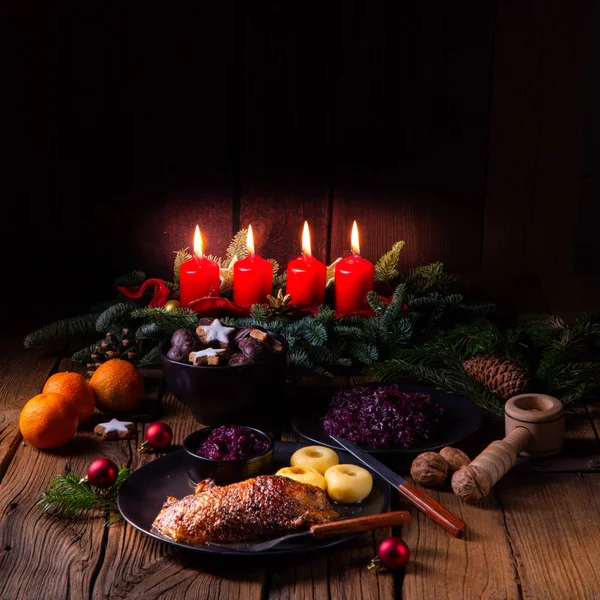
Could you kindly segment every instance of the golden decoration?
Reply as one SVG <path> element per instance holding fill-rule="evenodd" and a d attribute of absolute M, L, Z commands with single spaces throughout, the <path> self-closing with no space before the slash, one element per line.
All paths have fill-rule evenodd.
<path fill-rule="evenodd" d="M 340 257 L 335 260 L 332 264 L 327 267 L 326 282 L 326 288 L 328 288 L 334 282 L 335 278 L 335 268 L 336 264 L 343 259 Z"/>
<path fill-rule="evenodd" d="M 173 312 L 178 310 L 181 308 L 181 304 L 178 300 L 172 299 L 173 300 L 169 300 L 163 305 L 162 309 L 168 312 Z"/>
<path fill-rule="evenodd" d="M 289 294 L 283 294 L 281 287 L 278 291 L 277 296 L 268 295 L 267 298 L 268 303 L 267 308 L 270 317 L 281 317 L 285 315 L 290 311 L 291 307 L 290 303 L 293 297 Z"/>

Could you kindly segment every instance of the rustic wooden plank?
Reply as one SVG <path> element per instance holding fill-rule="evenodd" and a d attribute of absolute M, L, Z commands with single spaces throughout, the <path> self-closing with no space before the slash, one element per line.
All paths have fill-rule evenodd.
<path fill-rule="evenodd" d="M 274 258 L 279 262 L 281 271 L 285 270 L 289 261 L 302 253 L 301 239 L 303 223 L 307 219 L 311 233 L 311 244 L 313 256 L 327 264 L 329 203 L 327 182 L 315 183 L 314 187 L 292 183 L 284 184 L 276 188 L 269 183 L 244 185 L 241 206 L 240 227 L 247 227 L 250 223 L 255 233 L 256 250 L 264 257 Z"/>
<path fill-rule="evenodd" d="M 498 317 L 511 323 L 518 315 L 526 313 L 545 313 L 549 311 L 545 296 L 540 284 L 539 279 L 535 276 L 519 276 L 485 273 L 470 273 L 458 275 L 458 287 L 469 300 L 484 302 L 492 302 L 496 304 Z"/>
<path fill-rule="evenodd" d="M 361 253 L 370 260 L 376 260 L 397 240 L 407 241 L 400 264 L 403 269 L 425 262 L 441 260 L 452 270 L 479 271 L 489 102 L 489 78 L 492 64 L 494 7 L 490 3 L 468 2 L 469 20 L 447 3 L 426 4 L 415 2 L 392 3 L 355 1 L 345 2 L 340 15 L 338 39 L 340 61 L 338 82 L 336 87 L 335 142 L 336 171 L 334 191 L 331 258 L 349 254 L 350 228 L 354 219 L 358 221 L 361 238 Z"/>
<path fill-rule="evenodd" d="M 90 6 L 81 7 L 72 2 L 70 18 L 64 18 L 65 43 L 69 49 L 63 88 L 64 154 L 73 154 L 79 168 L 65 175 L 65 188 L 79 175 L 79 206 L 83 195 L 92 206 L 92 219 L 78 207 L 69 221 L 74 232 L 84 227 L 103 255 L 96 265 L 96 279 L 108 282 L 128 269 L 142 269 L 150 276 L 171 278 L 174 250 L 192 246 L 194 228 L 197 222 L 204 233 L 207 253 L 222 255 L 232 235 L 233 193 L 234 94 L 235 44 L 234 8 L 231 2 L 182 6 L 176 19 L 165 19 L 163 11 L 146 10 L 142 18 L 132 5 L 115 9 L 93 2 L 102 18 L 89 18 Z"/>
<path fill-rule="evenodd" d="M 413 520 L 406 528 L 405 540 L 411 550 L 411 560 L 406 569 L 401 597 L 405 600 L 426 598 L 430 599 L 497 598 L 515 599 L 519 597 L 517 578 L 501 507 L 492 493 L 479 507 L 470 506 L 460 500 L 449 490 L 427 490 L 431 496 L 466 522 L 468 528 L 466 540 L 458 540 L 449 535 L 425 516 L 411 508 Z"/>
<path fill-rule="evenodd" d="M 4 475 L 15 452 L 21 440 L 21 436 L 18 426 L 18 419 L 20 411 L 25 402 L 41 391 L 42 386 L 46 379 L 57 365 L 58 360 L 55 356 L 43 355 L 39 352 L 25 350 L 22 345 L 22 333 L 18 331 L 4 336 L 0 342 L 0 482 Z"/>
<path fill-rule="evenodd" d="M 600 576 L 595 566 L 600 548 L 600 527 L 596 516 L 600 508 L 600 477 L 596 474 L 567 475 L 537 474 L 518 475 L 511 472 L 497 486 L 498 493 L 505 515 L 511 545 L 518 569 L 523 597 L 529 599 L 593 598 L 600 587 Z"/>
<path fill-rule="evenodd" d="M 185 595 L 199 599 L 228 598 L 261 598 L 264 580 L 264 569 L 248 563 L 232 569 L 228 563 L 203 556 L 201 561 L 196 555 L 179 551 L 170 545 L 159 542 L 123 523 L 111 528 L 108 535 L 103 563 L 99 570 L 92 592 L 92 598 L 123 598 L 132 599 L 179 598 Z M 191 416 L 189 410 L 170 394 L 166 394 L 161 400 L 161 411 L 159 419 L 169 423 L 174 432 L 174 445 L 180 446 L 186 435 L 201 427 Z M 157 457 L 155 453 L 143 454 L 137 453 L 135 443 L 131 442 L 128 450 L 132 456 L 131 467 L 136 469 Z M 144 439 L 144 431 L 147 424 L 139 423 L 139 440 Z"/>
<path fill-rule="evenodd" d="M 292 20 L 283 14 L 287 11 L 279 2 L 270 1 L 255 5 L 241 4 L 242 70 L 241 191 L 240 210 L 240 224 L 243 228 L 252 223 L 257 249 L 263 256 L 276 258 L 284 269 L 289 260 L 300 254 L 301 248 L 300 240 L 303 221 L 308 220 L 311 227 L 314 255 L 322 261 L 327 261 L 329 203 L 332 163 L 330 152 L 331 141 L 333 84 L 334 80 L 331 31 L 334 27 L 335 6 L 328 2 L 320 7 L 318 20 L 311 11 L 297 10 Z"/>
<path fill-rule="evenodd" d="M 55 475 L 69 470 L 84 475 L 91 460 L 103 455 L 120 464 L 128 460 L 127 444 L 122 442 L 103 443 L 92 432 L 93 424 L 87 423 L 81 426 L 73 441 L 62 448 L 52 451 L 42 451 L 25 444 L 20 445 L 2 483 L 2 493 L 0 497 L 0 533 L 1 539 L 0 569 L 3 575 L 0 581 L 0 598 L 47 598 L 51 600 L 68 597 L 87 598 L 103 553 L 104 518 L 79 521 L 65 521 L 45 516 L 36 504 L 42 491 Z M 25 386 L 31 385 L 40 390 L 46 378 L 45 372 L 38 372 L 33 380 L 31 371 L 15 370 Z M 74 370 L 78 368 L 69 360 L 62 360 L 58 370 Z"/>
<path fill-rule="evenodd" d="M 595 312 L 600 310 L 600 275 L 570 275 L 566 276 L 541 276 L 541 284 L 549 305 L 550 312 L 571 321 L 585 312 Z"/>
<path fill-rule="evenodd" d="M 571 2 L 564 0 L 545 2 L 529 0 L 522 2 L 500 2 L 497 9 L 495 55 L 483 245 L 483 268 L 487 271 L 511 273 L 572 272 L 578 211 L 585 95 L 587 88 L 587 66 L 593 19 L 592 1 Z"/>

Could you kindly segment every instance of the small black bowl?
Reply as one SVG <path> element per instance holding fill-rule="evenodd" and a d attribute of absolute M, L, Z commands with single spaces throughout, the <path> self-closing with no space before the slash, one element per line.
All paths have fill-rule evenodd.
<path fill-rule="evenodd" d="M 210 478 L 214 479 L 218 485 L 223 485 L 244 480 L 262 474 L 268 473 L 273 459 L 274 447 L 273 439 L 266 433 L 254 428 L 242 426 L 259 436 L 266 438 L 270 442 L 267 450 L 258 455 L 246 458 L 233 460 L 221 460 L 211 459 L 200 456 L 196 453 L 201 444 L 216 427 L 209 427 L 198 430 L 192 433 L 185 438 L 183 446 L 190 458 L 188 469 L 188 474 L 192 481 L 196 484 L 203 479 Z"/>
<path fill-rule="evenodd" d="M 281 334 L 269 333 L 283 345 L 283 350 L 266 359 L 255 361 L 246 365 L 198 366 L 179 362 L 169 359 L 167 355 L 170 348 L 170 342 L 165 342 L 161 348 L 161 362 L 167 387 L 177 399 L 189 407 L 195 419 L 203 425 L 220 425 L 236 422 L 244 422 L 260 426 L 277 421 L 282 410 L 287 366 L 287 341 Z"/>

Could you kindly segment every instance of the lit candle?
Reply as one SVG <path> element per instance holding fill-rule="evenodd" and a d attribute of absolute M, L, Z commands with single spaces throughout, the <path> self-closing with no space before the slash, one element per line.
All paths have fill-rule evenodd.
<path fill-rule="evenodd" d="M 366 298 L 367 293 L 373 289 L 374 277 L 374 267 L 372 263 L 360 256 L 360 252 L 357 225 L 354 220 L 352 231 L 351 248 L 352 252 L 351 256 L 338 262 L 335 269 L 335 307 L 337 312 L 352 313 L 369 308 Z"/>
<path fill-rule="evenodd" d="M 302 256 L 291 261 L 288 265 L 287 274 L 286 293 L 291 295 L 291 302 L 295 305 L 310 305 L 308 306 L 320 305 L 324 300 L 327 266 L 312 256 L 308 224 L 305 220 L 302 238 Z"/>
<path fill-rule="evenodd" d="M 220 269 L 218 264 L 203 256 L 203 246 L 202 237 L 197 224 L 194 237 L 194 254 L 192 258 L 184 262 L 180 267 L 180 302 L 183 307 L 187 306 L 195 300 L 209 296 L 218 296 L 220 291 Z"/>
<path fill-rule="evenodd" d="M 260 257 L 255 254 L 253 235 L 251 225 L 248 227 L 247 240 L 247 246 L 249 255 L 245 258 L 234 263 L 233 291 L 233 300 L 235 304 L 242 305 L 249 305 L 257 303 L 265 303 L 266 297 L 272 293 L 273 265 L 267 260 Z"/>

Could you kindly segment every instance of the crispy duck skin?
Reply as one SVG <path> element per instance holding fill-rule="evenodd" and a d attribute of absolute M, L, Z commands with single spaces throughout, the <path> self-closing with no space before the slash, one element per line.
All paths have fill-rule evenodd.
<path fill-rule="evenodd" d="M 152 525 L 162 533 L 177 541 L 195 545 L 202 545 L 209 542 L 217 543 L 242 541 L 270 537 L 316 524 L 332 521 L 339 518 L 323 490 L 314 486 L 298 482 L 286 477 L 272 475 L 257 477 L 222 487 L 217 486 L 213 480 L 208 479 L 199 483 L 194 494 L 179 499 L 168 497 Z"/>

